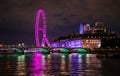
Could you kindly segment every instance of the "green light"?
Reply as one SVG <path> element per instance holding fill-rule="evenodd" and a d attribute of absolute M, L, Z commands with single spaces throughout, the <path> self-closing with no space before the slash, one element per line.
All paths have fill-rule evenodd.
<path fill-rule="evenodd" d="M 64 48 L 61 48 L 61 52 L 64 53 L 69 53 L 69 50 Z"/>
<path fill-rule="evenodd" d="M 87 50 L 83 49 L 77 49 L 78 51 L 78 53 L 87 53 Z"/>
<path fill-rule="evenodd" d="M 60 57 L 62 58 L 66 58 L 69 54 L 65 53 L 60 53 Z"/>
<path fill-rule="evenodd" d="M 25 61 L 25 55 L 21 55 L 19 56 L 18 57 L 18 58 L 19 63 L 21 61 Z"/>
<path fill-rule="evenodd" d="M 65 58 L 65 54 L 61 54 L 61 57 L 64 58 Z"/>
<path fill-rule="evenodd" d="M 18 51 L 20 53 L 23 51 L 17 48 L 11 48 L 14 50 Z"/>
<path fill-rule="evenodd" d="M 46 49 L 42 48 L 40 48 L 40 51 L 43 53 L 48 53 L 50 52 Z"/>

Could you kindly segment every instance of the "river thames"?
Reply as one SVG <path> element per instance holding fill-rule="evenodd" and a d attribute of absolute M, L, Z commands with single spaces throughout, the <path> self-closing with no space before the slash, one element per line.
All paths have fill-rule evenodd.
<path fill-rule="evenodd" d="M 10 54 L 8 55 L 4 54 L 0 54 L 0 76 L 120 76 L 120 59 L 100 59 L 96 58 L 96 54 L 80 54 L 76 53 L 68 54 L 55 53 L 51 54 L 42 54 L 39 52 L 34 52 L 36 53 L 28 54 Z"/>

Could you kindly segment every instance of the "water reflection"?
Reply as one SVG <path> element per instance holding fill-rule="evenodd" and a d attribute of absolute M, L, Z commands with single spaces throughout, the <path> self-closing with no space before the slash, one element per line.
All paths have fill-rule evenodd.
<path fill-rule="evenodd" d="M 47 55 L 46 56 L 46 71 L 45 72 L 46 76 L 52 75 L 51 74 L 51 65 L 52 67 L 51 62 L 51 55 L 49 54 Z"/>
<path fill-rule="evenodd" d="M 61 54 L 57 53 L 49 54 L 43 54 L 39 52 L 34 52 L 36 53 L 21 55 L 16 55 L 4 56 L 0 56 L 0 62 L 3 62 L 1 63 L 0 64 L 0 71 L 0 76 L 31 76 L 100 76 L 102 71 L 101 68 L 104 67 L 100 65 L 102 64 L 101 61 L 98 59 L 97 59 L 95 54 L 80 54 L 76 53 L 68 54 Z"/>
<path fill-rule="evenodd" d="M 40 52 L 37 52 L 33 53 L 33 55 L 31 59 L 31 65 L 29 66 L 30 72 L 29 70 L 30 74 L 29 76 L 43 76 L 44 75 L 44 71 L 45 67 L 44 69 L 45 63 L 45 59 L 43 58 L 45 58 Z"/>
<path fill-rule="evenodd" d="M 49 56 L 52 57 L 46 60 L 49 62 L 49 65 L 46 66 L 49 67 L 49 72 L 46 72 L 50 74 L 50 75 L 54 75 L 54 76 L 58 75 L 62 76 L 66 75 L 75 76 L 99 76 L 101 72 L 101 68 L 100 64 L 101 66 L 100 62 L 101 63 L 99 59 L 99 62 L 96 58 L 92 57 L 95 55 L 79 54 L 75 53 L 71 54 L 53 54 Z"/>
<path fill-rule="evenodd" d="M 51 57 L 51 75 L 60 75 L 60 65 L 61 59 L 60 58 L 60 54 L 54 53 L 56 54 L 52 54 Z"/>
<path fill-rule="evenodd" d="M 69 60 L 68 62 L 68 56 L 70 55 L 66 54 L 61 54 L 61 62 L 60 69 L 61 73 L 60 71 L 61 76 L 64 75 L 69 75 L 69 71 L 68 67 L 69 65 L 68 64 Z"/>
<path fill-rule="evenodd" d="M 80 54 L 74 53 L 70 55 L 70 60 L 69 65 L 72 67 L 68 67 L 71 69 L 70 74 L 72 76 L 81 76 L 85 75 L 84 71 L 86 67 L 86 65 L 85 60 L 86 62 L 85 57 L 87 55 L 83 54 Z"/>
<path fill-rule="evenodd" d="M 20 76 L 25 76 L 26 74 L 26 70 L 25 65 L 26 67 L 25 60 L 25 55 L 19 55 L 21 56 L 17 56 L 17 60 L 16 69 L 16 73 L 13 75 Z"/>

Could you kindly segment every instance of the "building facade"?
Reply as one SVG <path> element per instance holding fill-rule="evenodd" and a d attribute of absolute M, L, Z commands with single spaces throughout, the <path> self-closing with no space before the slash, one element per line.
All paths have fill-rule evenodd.
<path fill-rule="evenodd" d="M 78 39 L 72 40 L 74 39 L 70 40 L 62 40 L 58 42 L 55 42 L 51 44 L 53 48 L 54 47 L 60 47 L 73 48 L 99 48 L 101 45 L 101 40 L 100 39 L 96 39 L 92 38 L 94 39 Z"/>

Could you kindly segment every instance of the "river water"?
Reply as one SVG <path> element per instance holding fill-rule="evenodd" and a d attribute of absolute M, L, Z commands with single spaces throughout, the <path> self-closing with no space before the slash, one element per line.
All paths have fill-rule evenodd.
<path fill-rule="evenodd" d="M 96 58 L 96 54 L 77 54 L 79 53 L 65 54 L 56 53 L 50 54 L 42 54 L 38 52 L 30 54 L 21 54 L 23 55 L 17 54 L 10 54 L 8 55 L 4 54 L 0 55 L 0 76 L 120 76 L 120 59 L 100 59 Z"/>

